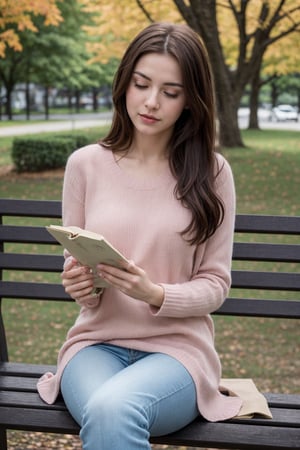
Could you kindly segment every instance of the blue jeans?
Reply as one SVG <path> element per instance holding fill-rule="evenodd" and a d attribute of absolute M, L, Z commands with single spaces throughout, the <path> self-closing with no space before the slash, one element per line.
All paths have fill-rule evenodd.
<path fill-rule="evenodd" d="M 148 353 L 124 348 L 107 344 L 98 344 L 83 349 L 76 354 L 67 365 L 62 376 L 61 387 L 62 395 L 71 414 L 81 427 L 80 435 L 84 450 L 150 450 L 149 435 L 156 436 L 166 434 L 179 429 L 185 426 L 198 416 L 195 387 L 191 376 L 182 364 L 170 356 L 160 353 Z"/>

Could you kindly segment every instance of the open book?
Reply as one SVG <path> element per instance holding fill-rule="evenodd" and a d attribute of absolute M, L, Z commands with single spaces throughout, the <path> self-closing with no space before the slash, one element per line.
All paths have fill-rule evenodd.
<path fill-rule="evenodd" d="M 100 288 L 108 286 L 104 280 L 97 276 L 96 268 L 97 264 L 102 263 L 118 267 L 122 261 L 128 262 L 128 260 L 117 250 L 101 235 L 97 233 L 81 229 L 80 227 L 72 226 L 65 227 L 57 225 L 45 226 L 49 233 L 75 258 L 83 265 L 90 267 L 95 275 L 94 280 L 94 288 Z"/>

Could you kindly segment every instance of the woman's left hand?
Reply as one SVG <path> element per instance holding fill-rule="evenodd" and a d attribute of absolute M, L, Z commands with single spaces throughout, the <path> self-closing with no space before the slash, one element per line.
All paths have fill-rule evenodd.
<path fill-rule="evenodd" d="M 135 299 L 140 300 L 157 307 L 161 306 L 163 301 L 164 295 L 163 287 L 152 282 L 145 271 L 136 265 L 132 260 L 126 263 L 122 263 L 122 268 L 117 268 L 112 266 L 101 264 L 97 265 L 98 275 L 115 288 Z"/>

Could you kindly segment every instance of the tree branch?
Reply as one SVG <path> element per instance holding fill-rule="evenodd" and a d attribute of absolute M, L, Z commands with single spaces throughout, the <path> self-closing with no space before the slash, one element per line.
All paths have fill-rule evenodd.
<path fill-rule="evenodd" d="M 296 6 L 281 14 L 280 13 L 281 10 L 277 8 L 277 11 L 275 11 L 272 20 L 272 27 L 273 27 L 279 22 L 287 18 L 295 25 L 295 24 L 298 25 L 300 24 L 300 21 L 296 22 L 292 16 L 293 13 L 297 11 L 300 11 L 300 6 Z"/>
<path fill-rule="evenodd" d="M 136 2 L 138 6 L 144 14 L 151 24 L 152 22 L 153 24 L 154 20 L 146 8 L 143 4 L 141 0 L 136 0 Z"/>
<path fill-rule="evenodd" d="M 192 28 L 197 32 L 200 33 L 200 30 L 196 19 L 194 14 L 193 14 L 190 6 L 187 6 L 184 0 L 173 0 L 173 2 L 181 15 L 186 22 Z"/>

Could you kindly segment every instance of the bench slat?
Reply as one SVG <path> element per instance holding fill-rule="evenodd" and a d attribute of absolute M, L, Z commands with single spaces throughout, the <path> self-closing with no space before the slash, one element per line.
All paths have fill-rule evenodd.
<path fill-rule="evenodd" d="M 0 199 L 0 211 L 3 216 L 18 216 L 22 217 L 25 216 L 32 217 L 61 218 L 62 210 L 60 201 L 48 200 L 47 201 L 41 200 L 32 200 L 10 199 Z"/>
<path fill-rule="evenodd" d="M 38 378 L 48 371 L 55 373 L 56 371 L 56 366 L 54 365 L 35 364 L 31 364 L 11 362 L 0 362 L 0 375 L 11 376 L 20 376 L 33 377 Z"/>
<path fill-rule="evenodd" d="M 233 260 L 246 261 L 262 261 L 290 263 L 300 263 L 300 245 L 282 244 L 252 244 L 236 243 L 234 247 L 233 256 Z M 45 243 L 46 239 L 40 240 L 34 239 L 30 233 L 26 239 L 19 237 L 18 242 L 16 237 L 12 242 L 27 243 Z M 9 257 L 13 262 L 13 258 L 25 259 L 26 254 L 11 253 L 5 252 L 1 257 Z M 36 259 L 47 256 L 49 255 L 32 254 Z M 63 259 L 63 251 L 58 256 Z M 50 244 L 56 244 L 49 241 L 46 242 Z M 1 264 L 1 266 L 5 267 L 5 263 Z M 50 265 L 48 270 L 52 270 Z M 23 268 L 24 264 L 19 267 Z M 1 240 L 5 237 L 1 236 Z M 253 246 L 256 248 L 251 248 Z M 5 239 L 6 243 L 7 239 Z"/>
<path fill-rule="evenodd" d="M 22 377 L 8 376 L 1 376 L 0 379 L 0 391 L 31 392 L 35 392 L 36 390 L 37 378 Z M 1 403 L 2 399 L 0 402 Z"/>
<path fill-rule="evenodd" d="M 30 271 L 53 272 L 62 272 L 63 264 L 64 260 L 62 255 L 49 255 L 51 254 L 43 255 L 29 254 L 7 253 L 0 253 L 0 268 L 7 270 L 23 270 Z"/>
<path fill-rule="evenodd" d="M 39 226 L 27 226 L 5 225 L 1 225 L 0 242 L 21 243 L 33 243 L 55 245 L 59 245 L 57 241 L 48 232 L 45 227 Z"/>
<path fill-rule="evenodd" d="M 300 245 L 294 244 L 255 243 L 235 242 L 233 249 L 233 259 L 238 260 L 263 261 L 296 262 L 300 262 Z M 4 242 L 21 243 L 34 243 L 54 245 L 59 245 L 57 241 L 47 231 L 44 227 L 38 226 L 26 226 L 2 225 L 1 228 L 0 241 Z"/>
<path fill-rule="evenodd" d="M 40 365 L 6 362 L 8 363 L 0 363 L 0 375 L 4 376 L 0 378 L 0 389 L 6 390 L 7 389 L 12 389 L 16 386 L 20 386 L 20 384 L 24 382 L 29 390 L 36 391 L 36 383 L 38 378 L 48 371 L 54 373 L 56 372 L 56 366 L 52 365 Z M 265 396 L 270 406 L 276 408 L 287 408 L 291 409 L 293 408 L 300 409 L 300 394 L 264 393 Z"/>
<path fill-rule="evenodd" d="M 20 270 L 44 272 L 61 272 L 63 267 L 63 255 L 40 255 L 32 254 L 6 253 L 0 253 L 0 267 L 5 270 Z"/>
<path fill-rule="evenodd" d="M 232 288 L 258 289 L 275 290 L 300 291 L 300 278 L 299 273 L 286 273 L 272 272 L 252 271 L 248 271 L 232 270 Z"/>
<path fill-rule="evenodd" d="M 295 273 L 255 272 L 246 271 L 232 271 L 232 288 L 257 289 L 275 290 L 294 291 L 300 291 L 300 279 L 299 274 Z M 34 297 L 32 298 L 36 298 L 36 293 L 40 288 L 45 289 L 45 284 L 41 283 L 19 282 L 2 281 L 1 285 L 0 296 L 3 297 L 12 297 L 12 295 L 18 295 L 13 292 L 24 292 L 28 299 L 27 289 L 31 290 Z M 54 257 L 53 260 L 59 266 L 59 260 Z M 61 293 L 59 293 L 58 285 L 53 289 L 58 289 L 58 296 L 61 297 Z M 36 289 L 32 290 L 31 284 L 36 286 Z M 47 286 L 55 286 L 55 284 L 47 284 Z"/>
<path fill-rule="evenodd" d="M 286 301 L 236 298 L 228 298 L 223 304 L 214 314 L 221 315 L 243 316 L 256 317 L 272 317 L 300 319 L 300 301 L 294 301 L 284 300 Z M 16 285 L 12 282 L 0 281 L 0 297 L 11 299 L 17 298 L 37 300 L 44 299 L 51 301 L 73 301 L 65 292 L 63 288 L 60 284 L 31 283 L 21 282 Z"/>
<path fill-rule="evenodd" d="M 150 439 L 152 443 L 179 446 L 218 446 L 218 448 L 236 448 L 236 442 L 239 442 L 239 449 L 252 450 L 269 450 L 273 448 L 284 449 L 299 449 L 299 429 L 290 427 L 281 427 L 260 425 L 236 424 L 228 422 L 210 423 L 197 419 L 193 423 L 181 430 L 168 436 L 154 437 Z M 9 428 L 32 431 L 54 432 L 72 434 L 77 434 L 79 431 L 79 427 L 69 415 L 62 411 L 52 411 L 31 409 L 29 408 L 23 409 L 15 408 L 12 413 L 12 410 L 4 407 L 0 409 L 0 421 Z"/>
<path fill-rule="evenodd" d="M 264 394 L 270 406 L 275 407 L 284 407 L 291 408 L 300 409 L 300 394 L 291 394 L 271 393 L 266 393 Z"/>
<path fill-rule="evenodd" d="M 236 218 L 235 227 L 237 232 L 276 234 L 292 234 L 299 235 L 300 225 L 300 216 L 283 216 L 261 215 L 257 215 L 237 214 Z M 61 201 L 42 200 L 3 199 L 4 198 L 0 200 L 0 211 L 3 216 L 23 216 L 38 217 L 61 218 Z"/>
<path fill-rule="evenodd" d="M 279 290 L 296 291 L 300 290 L 300 278 L 298 273 L 249 271 L 233 270 L 232 273 L 232 287 L 235 288 L 258 289 Z M 34 271 L 42 271 L 61 272 L 63 265 L 63 255 L 44 255 L 8 253 L 2 254 L 0 252 L 0 268 L 7 269 Z"/>
<path fill-rule="evenodd" d="M 228 315 L 237 316 L 258 317 L 281 318 L 300 319 L 300 301 L 279 300 L 264 300 L 256 299 L 234 298 L 228 298 L 218 310 L 212 313 L 218 315 Z"/>
<path fill-rule="evenodd" d="M 57 402 L 52 405 L 49 405 L 42 401 L 36 390 L 33 392 L 21 392 L 18 390 L 14 391 L 8 390 L 0 390 L 0 404 L 1 408 L 4 406 L 15 408 L 33 408 L 41 410 L 48 410 L 50 411 L 63 410 L 67 412 L 66 407 L 63 402 Z M 286 426 L 300 428 L 300 409 L 276 408 L 270 408 L 273 418 L 274 419 L 268 419 L 257 416 L 250 419 L 233 419 L 229 421 L 231 423 L 246 424 L 246 423 L 251 425 L 260 424 L 276 426 Z M 271 420 L 273 424 L 269 424 Z"/>
<path fill-rule="evenodd" d="M 250 261 L 259 261 L 282 262 L 300 262 L 300 245 L 294 244 L 285 244 L 263 243 L 249 243 L 235 242 L 233 248 L 233 260 Z"/>
<path fill-rule="evenodd" d="M 216 447 L 222 449 L 237 449 L 237 441 L 239 450 L 262 450 L 283 449 L 299 449 L 299 429 L 293 428 L 277 427 L 242 424 L 237 425 L 230 423 L 209 423 L 196 420 L 192 424 L 177 432 L 167 436 L 155 437 L 151 438 L 151 443 L 179 446 L 195 446 L 195 441 L 199 447 Z"/>
<path fill-rule="evenodd" d="M 37 300 L 35 299 L 56 300 L 64 300 L 73 301 L 65 292 L 63 287 L 61 284 L 49 283 L 50 284 L 42 283 L 24 282 L 20 282 L 16 283 L 7 281 L 2 281 L 0 284 L 0 297 L 5 298 L 19 298 L 30 299 Z"/>
<path fill-rule="evenodd" d="M 0 423 L 14 430 L 39 431 L 55 433 L 78 434 L 80 430 L 78 425 L 71 416 L 70 414 L 67 414 L 65 410 L 53 410 L 26 408 L 14 408 L 1 406 L 0 411 Z"/>
<path fill-rule="evenodd" d="M 59 410 L 63 410 L 67 412 L 66 406 L 61 400 L 52 405 L 48 405 L 43 402 L 37 393 L 36 388 L 36 380 L 23 378 L 17 380 L 23 384 L 24 388 L 20 390 L 20 383 L 17 383 L 17 389 L 12 390 L 8 382 L 8 390 L 5 386 L 0 388 L 0 403 L 1 409 L 3 406 L 15 408 L 31 408 L 54 411 Z M 300 428 L 300 408 L 282 408 L 269 406 L 273 417 L 272 424 L 269 423 L 271 419 L 266 419 L 259 416 L 256 416 L 252 418 L 242 419 L 234 419 L 230 420 L 231 423 L 244 424 L 257 424 L 277 426 L 286 426 Z"/>
<path fill-rule="evenodd" d="M 300 225 L 300 216 L 280 216 L 260 215 L 256 215 L 238 214 L 236 217 L 235 228 L 236 232 L 251 233 L 272 234 L 293 235 L 299 235 Z"/>

